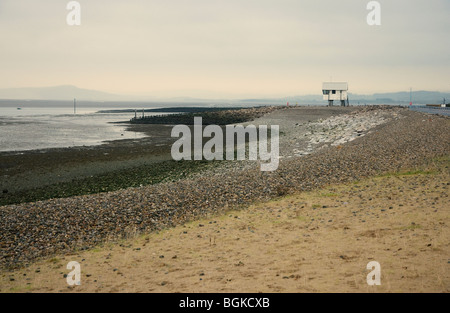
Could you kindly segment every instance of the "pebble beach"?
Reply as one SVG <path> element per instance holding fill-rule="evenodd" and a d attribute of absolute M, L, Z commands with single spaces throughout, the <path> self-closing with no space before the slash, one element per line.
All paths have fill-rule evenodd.
<path fill-rule="evenodd" d="M 255 120 L 254 124 L 280 124 L 280 166 L 276 172 L 261 172 L 256 162 L 227 161 L 178 181 L 168 181 L 149 186 L 135 187 L 109 192 L 10 205 L 0 207 L 0 268 L 11 269 L 28 265 L 38 259 L 93 248 L 105 242 L 111 242 L 180 225 L 195 220 L 224 213 L 231 209 L 241 209 L 255 202 L 266 201 L 294 193 L 313 190 L 330 185 L 356 181 L 368 177 L 422 166 L 433 159 L 448 156 L 450 151 L 450 121 L 447 117 L 425 114 L 398 107 L 376 107 L 338 108 L 321 108 L 294 107 L 272 112 Z"/>

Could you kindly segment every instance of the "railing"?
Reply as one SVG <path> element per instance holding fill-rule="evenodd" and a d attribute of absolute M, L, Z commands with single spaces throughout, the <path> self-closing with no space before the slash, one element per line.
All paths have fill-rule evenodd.
<path fill-rule="evenodd" d="M 429 106 L 422 105 L 418 106 L 409 106 L 410 109 L 416 111 L 427 113 L 435 114 L 439 114 L 443 115 L 450 116 L 450 107 L 435 107 Z"/>

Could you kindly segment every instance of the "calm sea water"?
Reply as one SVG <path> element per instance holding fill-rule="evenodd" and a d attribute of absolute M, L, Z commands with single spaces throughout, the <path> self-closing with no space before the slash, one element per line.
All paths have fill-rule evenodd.
<path fill-rule="evenodd" d="M 106 141 L 129 139 L 137 139 L 147 136 L 143 133 L 127 131 L 125 124 L 113 124 L 109 122 L 127 121 L 134 116 L 134 112 L 130 113 L 95 113 L 101 110 L 116 109 L 126 109 L 135 108 L 139 110 L 143 108 L 129 105 L 108 107 L 103 105 L 98 107 L 90 106 L 78 106 L 74 115 L 73 104 L 58 106 L 52 103 L 48 106 L 41 102 L 37 103 L 9 103 L 0 103 L 0 151 L 20 151 L 50 148 L 62 148 L 66 147 L 99 145 Z"/>

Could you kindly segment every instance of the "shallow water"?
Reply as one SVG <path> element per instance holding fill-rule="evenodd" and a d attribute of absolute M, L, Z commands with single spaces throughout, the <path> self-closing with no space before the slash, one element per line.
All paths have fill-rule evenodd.
<path fill-rule="evenodd" d="M 8 100 L 0 100 L 0 152 L 11 151 L 20 151 L 51 148 L 62 148 L 66 147 L 99 145 L 106 141 L 126 139 L 138 139 L 147 136 L 143 133 L 127 131 L 126 124 L 113 124 L 109 122 L 128 121 L 135 116 L 135 112 L 123 113 L 96 113 L 101 110 L 110 110 L 135 109 L 138 116 L 142 115 L 142 110 L 165 107 L 187 106 L 186 104 L 174 103 L 141 103 L 113 102 L 109 103 L 93 102 L 78 102 L 75 115 L 72 101 L 54 101 L 34 100 L 30 101 Z M 215 106 L 214 104 L 196 103 L 190 103 L 189 106 Z M 162 113 L 152 113 L 146 112 L 145 115 L 157 115 Z"/>
<path fill-rule="evenodd" d="M 0 116 L 0 151 L 19 151 L 50 148 L 58 148 L 78 146 L 87 146 L 98 145 L 105 141 L 128 139 L 137 139 L 147 136 L 143 133 L 126 131 L 126 125 L 122 124 L 112 124 L 109 122 L 126 121 L 132 117 L 131 114 L 103 114 L 91 113 L 90 114 L 32 115 L 26 115 L 10 117 Z"/>
<path fill-rule="evenodd" d="M 416 107 L 412 106 L 414 107 L 410 107 L 410 109 L 415 111 L 432 114 L 437 114 L 441 115 L 450 116 L 450 109 L 448 108 L 438 108 L 419 106 Z"/>
<path fill-rule="evenodd" d="M 99 145 L 106 141 L 128 139 L 137 139 L 147 136 L 143 133 L 127 131 L 126 124 L 114 124 L 110 122 L 127 121 L 134 117 L 134 113 L 123 113 L 109 114 L 96 112 L 106 108 L 93 106 L 77 107 L 76 115 L 72 106 L 38 105 L 25 105 L 3 104 L 0 108 L 0 152 L 11 151 L 20 151 L 51 148 L 61 148 L 79 146 L 88 146 Z"/>

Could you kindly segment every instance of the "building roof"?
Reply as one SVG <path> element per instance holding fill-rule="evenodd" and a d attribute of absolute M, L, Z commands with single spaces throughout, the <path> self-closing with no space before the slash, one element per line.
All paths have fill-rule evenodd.
<path fill-rule="evenodd" d="M 323 85 L 323 90 L 348 90 L 348 83 L 346 82 L 324 82 Z"/>

